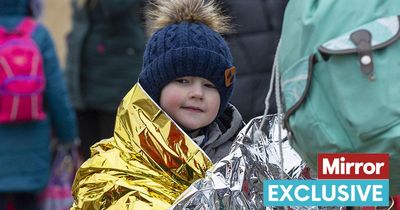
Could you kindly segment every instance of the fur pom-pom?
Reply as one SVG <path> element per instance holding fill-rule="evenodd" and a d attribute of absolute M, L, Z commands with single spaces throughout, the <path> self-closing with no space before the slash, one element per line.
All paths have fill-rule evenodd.
<path fill-rule="evenodd" d="M 230 24 L 229 26 L 230 18 L 227 16 L 223 15 L 223 12 L 219 6 L 212 0 L 151 0 L 148 7 L 146 11 L 146 24 L 147 34 L 150 36 L 156 31 L 168 25 L 185 21 L 192 22 L 200 22 L 206 25 L 215 31 L 219 33 L 226 33 L 232 30 Z"/>

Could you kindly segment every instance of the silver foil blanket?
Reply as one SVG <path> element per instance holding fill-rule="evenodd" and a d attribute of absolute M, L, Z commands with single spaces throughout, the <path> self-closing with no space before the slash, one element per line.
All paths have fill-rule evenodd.
<path fill-rule="evenodd" d="M 265 124 L 261 132 L 257 132 L 261 123 L 262 117 L 258 117 L 251 120 L 242 130 L 238 135 L 231 149 L 230 154 L 220 161 L 215 164 L 206 173 L 206 177 L 196 181 L 178 198 L 170 209 L 179 210 L 183 210 L 194 209 L 198 210 L 247 209 L 264 209 L 269 210 L 284 209 L 285 207 L 263 206 L 263 181 L 267 179 L 281 179 L 282 175 L 284 179 L 310 179 L 315 178 L 315 173 L 308 168 L 294 149 L 290 145 L 287 139 L 287 132 L 281 129 L 279 134 L 280 128 L 277 115 L 269 115 Z M 288 209 L 345 209 L 342 207 L 286 207 Z M 280 167 L 281 163 L 279 144 L 279 136 L 283 139 L 282 143 L 283 157 L 283 169 Z"/>

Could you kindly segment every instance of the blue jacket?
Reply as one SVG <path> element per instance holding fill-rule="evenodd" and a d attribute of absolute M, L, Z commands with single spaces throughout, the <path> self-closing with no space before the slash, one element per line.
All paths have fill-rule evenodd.
<path fill-rule="evenodd" d="M 44 108 L 47 114 L 47 119 L 43 121 L 17 124 L 0 124 L 0 192 L 36 191 L 42 189 L 47 184 L 51 160 L 50 143 L 51 136 L 57 137 L 60 143 L 71 143 L 76 138 L 77 134 L 75 122 L 75 116 L 66 93 L 66 87 L 59 64 L 54 45 L 49 33 L 43 25 L 39 24 L 33 33 L 32 36 L 40 48 L 43 58 L 44 69 L 46 78 L 46 88 L 44 94 Z M 5 0 L 6 3 L 0 5 L 0 26 L 11 29 L 18 25 L 22 18 L 28 14 L 27 9 L 21 9 L 22 5 L 27 8 L 28 1 L 24 0 Z"/>

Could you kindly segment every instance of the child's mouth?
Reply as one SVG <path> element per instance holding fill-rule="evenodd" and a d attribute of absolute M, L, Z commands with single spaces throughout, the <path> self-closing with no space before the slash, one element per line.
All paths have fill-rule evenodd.
<path fill-rule="evenodd" d="M 203 112 L 203 110 L 201 108 L 189 106 L 185 106 L 187 107 L 181 107 L 184 109 L 188 111 L 197 112 Z"/>

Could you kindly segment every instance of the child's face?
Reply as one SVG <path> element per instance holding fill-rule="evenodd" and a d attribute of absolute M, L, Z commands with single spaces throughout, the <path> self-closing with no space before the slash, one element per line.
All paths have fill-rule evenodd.
<path fill-rule="evenodd" d="M 160 105 L 167 113 L 171 117 L 180 125 L 189 130 L 194 130 L 209 125 L 216 117 L 218 113 L 220 104 L 220 96 L 218 91 L 213 84 L 209 80 L 199 77 L 188 76 L 179 78 L 169 83 L 162 89 L 160 99 Z"/>

